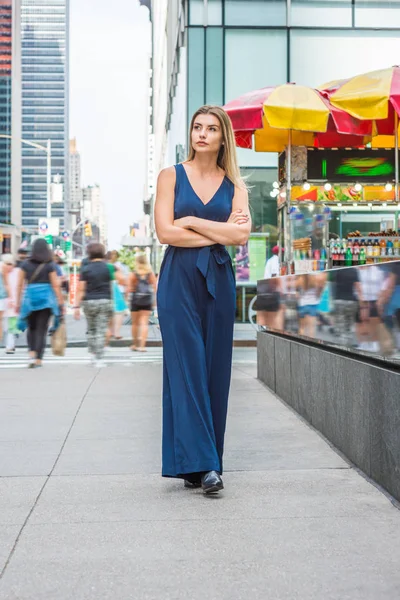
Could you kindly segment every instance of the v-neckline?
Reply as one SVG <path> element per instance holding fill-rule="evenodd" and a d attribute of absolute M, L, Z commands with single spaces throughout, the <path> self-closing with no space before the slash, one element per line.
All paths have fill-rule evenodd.
<path fill-rule="evenodd" d="M 180 163 L 190 187 L 192 190 L 194 194 L 204 207 L 209 205 L 214 199 L 218 193 L 221 189 L 225 181 L 226 177 L 226 175 L 225 174 L 220 184 L 215 192 L 212 196 L 206 203 L 204 202 L 203 201 L 199 195 L 195 190 L 191 182 L 183 163 Z"/>

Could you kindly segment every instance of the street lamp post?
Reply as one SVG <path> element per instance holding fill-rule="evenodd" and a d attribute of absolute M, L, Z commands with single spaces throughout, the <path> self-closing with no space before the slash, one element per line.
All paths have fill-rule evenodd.
<path fill-rule="evenodd" d="M 38 149 L 43 150 L 47 155 L 47 184 L 46 207 L 46 218 L 51 218 L 51 141 L 49 138 L 47 141 L 47 145 L 45 146 L 21 138 L 19 141 L 26 144 Z M 4 134 L 0 134 L 0 138 L 13 139 L 13 136 Z"/>

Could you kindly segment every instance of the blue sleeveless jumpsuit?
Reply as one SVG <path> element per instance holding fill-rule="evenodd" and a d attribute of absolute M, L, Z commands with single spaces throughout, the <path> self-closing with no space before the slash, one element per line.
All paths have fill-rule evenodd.
<path fill-rule="evenodd" d="M 160 272 L 157 296 L 158 315 L 163 342 L 163 408 L 162 473 L 163 477 L 174 477 L 196 480 L 202 473 L 214 470 L 222 473 L 223 467 L 222 462 L 231 372 L 233 333 L 236 300 L 235 279 L 229 254 L 224 246 L 217 244 L 203 248 L 185 248 L 169 246 L 166 251 Z M 215 221 L 226 222 L 231 214 L 234 185 L 226 177 L 211 200 L 205 205 L 194 191 L 182 165 L 175 165 L 176 173 L 174 215 L 175 219 L 192 216 Z"/>

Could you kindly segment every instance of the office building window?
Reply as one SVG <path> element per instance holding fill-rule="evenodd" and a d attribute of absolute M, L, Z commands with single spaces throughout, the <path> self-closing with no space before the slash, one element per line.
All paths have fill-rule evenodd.
<path fill-rule="evenodd" d="M 207 28 L 206 33 L 206 104 L 223 104 L 223 32 L 222 28 Z"/>
<path fill-rule="evenodd" d="M 391 57 L 389 65 L 400 62 L 400 32 L 351 30 L 346 31 L 330 30 L 310 30 L 306 31 L 292 30 L 291 35 L 291 47 L 290 80 L 299 83 L 315 87 L 335 79 L 344 79 L 366 71 L 372 71 L 388 65 L 388 57 Z"/>
<path fill-rule="evenodd" d="M 225 33 L 225 103 L 246 92 L 267 86 L 282 84 L 286 82 L 287 64 L 287 42 L 286 31 L 280 30 L 228 29 Z M 275 167 L 277 160 L 275 154 L 267 153 L 257 153 L 251 150 L 238 149 L 238 156 L 241 166 L 254 166 Z"/>
<path fill-rule="evenodd" d="M 292 0 L 291 5 L 290 26 L 317 27 L 322 25 L 325 27 L 352 27 L 352 4 L 351 0 Z"/>
<path fill-rule="evenodd" d="M 222 0 L 208 0 L 208 12 L 207 25 L 222 25 Z"/>
<path fill-rule="evenodd" d="M 267 86 L 278 85 L 286 82 L 287 64 L 287 44 L 286 31 L 277 30 L 227 29 L 225 33 L 225 102 L 229 101 L 242 94 L 252 90 Z"/>
<path fill-rule="evenodd" d="M 389 1 L 385 0 L 356 0 L 355 7 L 355 27 L 364 27 L 395 28 L 400 27 L 400 0 L 393 0 Z"/>
<path fill-rule="evenodd" d="M 202 28 L 189 28 L 188 35 L 188 110 L 189 122 L 194 111 L 205 103 L 205 63 L 204 59 L 205 51 L 205 30 Z"/>
<path fill-rule="evenodd" d="M 205 16 L 204 15 L 204 0 L 189 0 L 189 25 L 204 25 Z"/>
<path fill-rule="evenodd" d="M 208 25 L 213 26 L 218 25 L 222 25 L 222 0 L 207 0 L 206 6 L 203 0 L 190 0 L 189 9 L 189 25 Z"/>
<path fill-rule="evenodd" d="M 286 0 L 225 0 L 225 25 L 230 26 L 286 26 Z"/>

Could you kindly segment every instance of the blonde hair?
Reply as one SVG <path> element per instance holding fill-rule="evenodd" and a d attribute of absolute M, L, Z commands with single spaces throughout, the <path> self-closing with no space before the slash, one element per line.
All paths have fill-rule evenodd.
<path fill-rule="evenodd" d="M 223 143 L 220 148 L 217 159 L 217 165 L 223 170 L 230 181 L 237 187 L 246 188 L 245 184 L 241 176 L 237 160 L 235 141 L 235 137 L 230 119 L 227 113 L 220 106 L 205 105 L 198 109 L 194 114 L 191 121 L 189 135 L 189 151 L 187 160 L 192 162 L 196 153 L 193 147 L 191 138 L 195 120 L 200 115 L 213 115 L 218 119 L 221 127 Z"/>
<path fill-rule="evenodd" d="M 152 272 L 152 268 L 150 264 L 146 255 L 145 254 L 141 254 L 136 257 L 135 264 L 135 272 L 137 272 L 139 276 L 142 276 L 150 274 Z"/>

